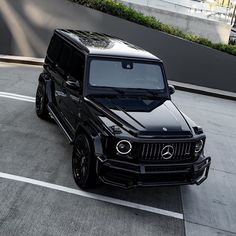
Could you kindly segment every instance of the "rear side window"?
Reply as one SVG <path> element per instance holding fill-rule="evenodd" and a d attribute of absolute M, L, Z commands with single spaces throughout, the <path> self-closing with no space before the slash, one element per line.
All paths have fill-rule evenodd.
<path fill-rule="evenodd" d="M 75 52 L 70 59 L 68 67 L 68 70 L 69 74 L 77 80 L 81 81 L 82 83 L 84 72 L 85 62 L 84 55 L 81 54 L 77 52 Z"/>
<path fill-rule="evenodd" d="M 50 44 L 48 48 L 47 54 L 50 59 L 55 62 L 58 58 L 59 57 L 62 45 L 62 43 L 60 39 L 57 36 L 53 36 L 51 40 Z"/>
<path fill-rule="evenodd" d="M 68 45 L 64 44 L 62 48 L 60 56 L 58 62 L 59 67 L 64 71 L 67 69 L 67 65 L 72 53 L 72 49 Z"/>

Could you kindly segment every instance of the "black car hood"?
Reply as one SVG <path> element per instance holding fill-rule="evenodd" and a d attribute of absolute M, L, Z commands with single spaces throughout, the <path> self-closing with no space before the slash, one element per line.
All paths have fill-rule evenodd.
<path fill-rule="evenodd" d="M 139 135 L 153 135 L 176 136 L 174 135 L 183 136 L 192 136 L 191 130 L 187 122 L 182 114 L 175 106 L 170 100 L 145 98 L 146 99 L 138 98 L 119 98 L 117 97 L 107 98 L 89 97 L 90 101 L 99 109 L 103 116 L 110 116 L 107 118 L 113 118 L 113 120 L 117 120 L 119 124 L 126 126 L 134 131 Z"/>

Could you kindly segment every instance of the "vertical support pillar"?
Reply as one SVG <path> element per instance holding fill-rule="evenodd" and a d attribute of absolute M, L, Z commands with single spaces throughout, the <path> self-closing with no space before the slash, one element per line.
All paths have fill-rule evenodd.
<path fill-rule="evenodd" d="M 235 3 L 234 8 L 231 20 L 231 24 L 232 26 L 234 22 L 234 26 L 236 26 L 236 5 Z"/>

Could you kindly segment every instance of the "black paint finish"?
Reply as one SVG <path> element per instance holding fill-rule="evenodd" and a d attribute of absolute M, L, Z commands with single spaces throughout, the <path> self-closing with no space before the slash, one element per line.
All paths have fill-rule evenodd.
<path fill-rule="evenodd" d="M 125 188 L 137 186 L 151 186 L 193 184 L 200 184 L 207 178 L 211 160 L 211 157 L 205 157 L 203 152 L 205 136 L 201 128 L 179 111 L 177 107 L 171 101 L 169 89 L 163 69 L 164 88 L 145 89 L 89 86 L 89 64 L 91 58 L 118 58 L 131 64 L 133 59 L 144 63 L 156 61 L 163 68 L 161 60 L 137 47 L 119 39 L 95 33 L 74 31 L 56 30 L 50 43 L 44 65 L 44 71 L 39 78 L 40 84 L 44 83 L 47 95 L 45 99 L 48 103 L 47 107 L 50 113 L 69 139 L 71 143 L 77 145 L 78 137 L 85 139 L 90 151 L 88 157 L 93 155 L 94 165 L 94 173 L 105 183 Z M 200 152 L 196 152 L 196 148 L 199 143 L 203 144 Z M 71 67 L 74 63 L 74 55 L 78 55 L 75 68 Z M 77 153 L 82 158 L 86 158 L 85 150 L 81 155 L 81 150 Z M 76 158 L 76 167 L 78 171 L 80 166 Z M 92 173 L 88 166 L 87 171 Z M 107 46 L 112 42 L 111 47 Z M 87 185 L 83 181 L 83 186 Z"/>

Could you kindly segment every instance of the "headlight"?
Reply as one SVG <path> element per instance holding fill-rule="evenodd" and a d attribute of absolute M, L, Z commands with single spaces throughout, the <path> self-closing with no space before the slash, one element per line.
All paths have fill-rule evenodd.
<path fill-rule="evenodd" d="M 118 153 L 124 155 L 130 153 L 131 149 L 132 151 L 132 146 L 130 142 L 126 140 L 122 140 L 118 142 L 116 146 L 116 149 Z"/>
<path fill-rule="evenodd" d="M 202 151 L 203 145 L 204 144 L 203 140 L 198 140 L 195 145 L 195 153 L 200 153 L 198 152 Z"/>

